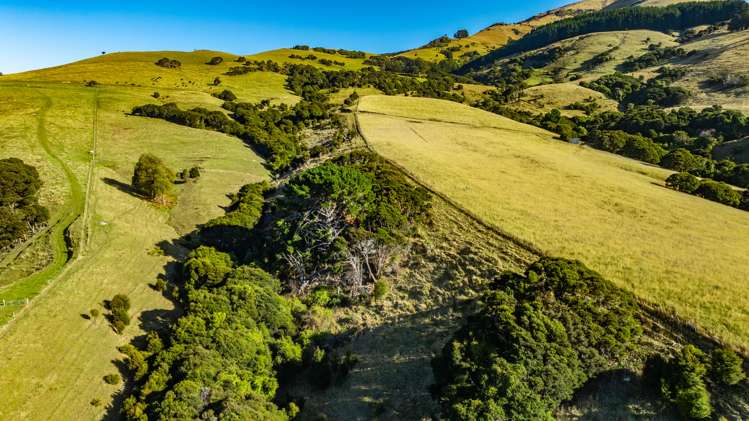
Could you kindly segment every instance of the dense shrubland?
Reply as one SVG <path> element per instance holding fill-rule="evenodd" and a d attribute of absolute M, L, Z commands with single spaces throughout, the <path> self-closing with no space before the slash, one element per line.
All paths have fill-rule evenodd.
<path fill-rule="evenodd" d="M 702 419 L 713 415 L 711 396 L 741 394 L 739 389 L 732 391 L 725 388 L 734 386 L 745 379 L 742 357 L 727 349 L 715 347 L 709 357 L 693 345 L 687 344 L 671 356 L 661 354 L 663 350 L 650 348 L 651 341 L 641 339 L 644 328 L 641 316 L 642 311 L 633 295 L 618 288 L 579 262 L 545 257 L 533 264 L 522 274 L 507 273 L 496 280 L 478 298 L 478 311 L 470 315 L 433 361 L 435 380 L 432 392 L 441 405 L 443 417 L 453 420 L 471 420 L 554 419 L 554 413 L 561 403 L 570 400 L 579 388 L 602 372 L 614 369 L 644 367 L 644 379 L 664 401 L 671 404 L 686 418 Z"/>
<path fill-rule="evenodd" d="M 646 82 L 637 78 L 619 73 L 615 73 L 600 78 L 591 82 L 582 82 L 581 86 L 603 93 L 608 97 L 624 104 L 634 104 L 639 105 L 654 104 L 663 107 L 674 107 L 682 104 L 689 99 L 691 93 L 683 88 L 671 86 L 669 82 L 673 73 L 661 78 L 653 78 Z"/>
<path fill-rule="evenodd" d="M 659 44 L 650 44 L 646 53 L 638 57 L 630 56 L 620 66 L 621 70 L 625 72 L 630 72 L 663 64 L 676 58 L 687 57 L 695 52 L 688 52 L 682 48 L 678 47 L 663 47 Z"/>
<path fill-rule="evenodd" d="M 639 351 L 638 340 L 643 330 L 636 317 L 637 307 L 633 296 L 619 289 L 580 263 L 561 259 L 543 258 L 529 267 L 524 274 L 506 274 L 491 285 L 479 298 L 481 308 L 476 314 L 469 316 L 465 324 L 456 332 L 432 363 L 436 382 L 432 391 L 442 407 L 443 417 L 456 420 L 503 419 L 553 419 L 552 414 L 562 401 L 569 400 L 578 388 L 602 371 L 623 366 Z"/>
<path fill-rule="evenodd" d="M 414 224 L 427 216 L 429 201 L 428 193 L 411 185 L 399 172 L 371 153 L 349 154 L 298 173 L 273 192 L 267 183 L 250 184 L 241 188 L 223 216 L 206 223 L 192 240 L 193 249 L 181 266 L 176 296 L 181 300 L 185 312 L 167 331 L 149 334 L 146 344 L 138 348 L 131 345 L 121 348 L 135 388 L 122 407 L 127 419 L 293 419 L 300 409 L 293 400 L 278 395 L 279 387 L 304 375 L 318 388 L 327 388 L 341 381 L 356 363 L 355 355 L 338 353 L 328 343 L 329 333 L 316 327 L 315 315 L 327 312 L 326 306 L 345 305 L 358 297 L 373 294 L 375 281 L 388 270 Z"/>
<path fill-rule="evenodd" d="M 610 9 L 585 14 L 554 22 L 537 28 L 525 36 L 463 67 L 463 72 L 490 65 L 498 59 L 522 52 L 537 49 L 564 39 L 595 32 L 646 29 L 665 32 L 725 21 L 749 9 L 747 4 L 740 0 L 693 2 L 675 4 L 664 7 L 633 7 Z"/>
<path fill-rule="evenodd" d="M 16 158 L 0 159 L 0 251 L 26 238 L 41 228 L 49 220 L 49 212 L 39 204 L 39 193 L 42 183 L 36 168 Z"/>

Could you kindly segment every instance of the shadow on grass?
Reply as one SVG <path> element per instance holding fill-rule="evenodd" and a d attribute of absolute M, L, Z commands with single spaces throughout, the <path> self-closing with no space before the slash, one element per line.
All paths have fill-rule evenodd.
<path fill-rule="evenodd" d="M 138 194 L 135 190 L 132 185 L 128 184 L 112 178 L 106 177 L 102 178 L 102 180 L 104 183 L 132 196 L 142 198 L 142 196 Z"/>

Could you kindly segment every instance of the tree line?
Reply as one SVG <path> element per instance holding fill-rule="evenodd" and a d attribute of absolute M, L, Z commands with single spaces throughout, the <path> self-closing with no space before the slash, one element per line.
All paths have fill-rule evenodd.
<path fill-rule="evenodd" d="M 42 184 L 38 171 L 32 166 L 17 158 L 0 159 L 0 251 L 12 246 L 35 232 L 47 223 L 49 216 L 48 210 L 39 204 L 39 194 Z"/>

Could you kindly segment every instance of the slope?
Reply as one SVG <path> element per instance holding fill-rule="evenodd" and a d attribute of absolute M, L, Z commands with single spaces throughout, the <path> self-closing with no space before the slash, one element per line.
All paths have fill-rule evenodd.
<path fill-rule="evenodd" d="M 70 204 L 65 201 L 70 188 L 61 168 L 45 156 L 35 131 L 44 129 L 50 150 L 70 167 L 72 174 L 85 189 L 91 154 L 92 129 L 95 124 L 97 142 L 95 166 L 90 187 L 89 217 L 84 226 L 79 218 L 72 233 L 90 232 L 78 255 L 58 276 L 30 284 L 28 278 L 19 278 L 0 290 L 0 299 L 15 291 L 26 291 L 29 305 L 3 308 L 3 312 L 15 312 L 15 320 L 0 327 L 0 386 L 2 397 L 0 419 L 100 419 L 123 385 L 105 385 L 101 376 L 118 372 L 116 346 L 126 343 L 172 311 L 170 301 L 149 286 L 182 249 L 170 242 L 198 224 L 223 213 L 217 205 L 228 203 L 227 194 L 236 191 L 240 185 L 268 177 L 261 160 L 238 139 L 215 133 L 190 129 L 160 121 L 130 117 L 126 114 L 134 105 L 149 102 L 152 89 L 135 87 L 109 87 L 89 88 L 68 84 L 1 81 L 0 88 L 2 103 L 12 105 L 2 109 L 1 119 L 6 129 L 0 135 L 3 156 L 16 156 L 39 167 L 44 183 L 42 201 L 55 212 L 64 212 Z M 178 204 L 171 210 L 156 207 L 128 193 L 129 180 L 134 163 L 142 152 L 152 152 L 162 157 L 172 168 L 179 169 L 198 165 L 203 168 L 199 181 L 178 186 Z M 128 293 L 133 303 L 133 323 L 122 336 L 114 334 L 104 317 L 85 317 L 93 307 L 104 313 L 101 302 L 118 293 Z M 39 248 L 44 250 L 45 238 L 41 238 Z M 90 405 L 94 398 L 104 405 Z"/>
<path fill-rule="evenodd" d="M 663 188 L 663 181 L 671 172 L 613 155 L 557 141 L 547 132 L 457 104 L 427 99 L 370 96 L 362 99 L 358 119 L 371 147 L 421 180 L 489 223 L 554 255 L 578 259 L 648 301 L 662 305 L 699 328 L 745 349 L 749 344 L 746 285 L 745 275 L 749 264 L 742 251 L 749 248 L 749 216 L 744 212 Z"/>

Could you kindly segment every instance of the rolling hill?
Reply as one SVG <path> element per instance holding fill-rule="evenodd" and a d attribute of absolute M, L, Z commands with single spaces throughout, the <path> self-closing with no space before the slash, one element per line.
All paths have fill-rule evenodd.
<path fill-rule="evenodd" d="M 554 140 L 551 133 L 466 106 L 428 99 L 369 96 L 360 101 L 358 117 L 362 132 L 374 150 L 401 166 L 424 183 L 510 235 L 527 241 L 547 253 L 583 260 L 618 284 L 651 302 L 673 308 L 691 322 L 738 346 L 749 346 L 749 319 L 742 319 L 749 297 L 739 295 L 746 287 L 743 273 L 749 270 L 743 251 L 749 247 L 749 214 L 688 195 L 665 189 L 664 180 L 671 172 L 621 157 Z"/>

